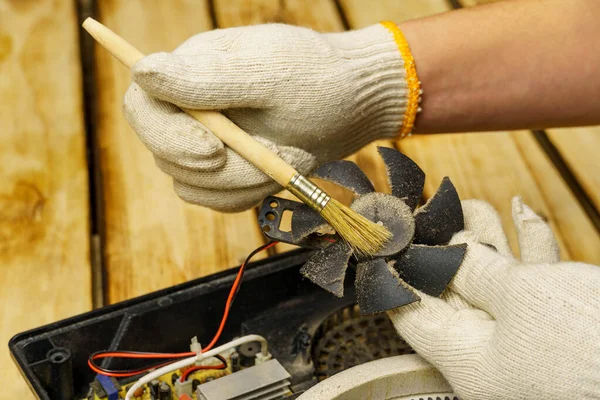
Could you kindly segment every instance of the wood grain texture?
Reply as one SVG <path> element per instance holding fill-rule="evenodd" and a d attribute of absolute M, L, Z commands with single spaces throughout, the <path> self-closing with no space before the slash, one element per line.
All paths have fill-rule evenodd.
<path fill-rule="evenodd" d="M 267 23 L 284 23 L 308 27 L 323 32 L 343 31 L 344 27 L 333 0 L 214 0 L 214 6 L 217 25 L 222 28 Z"/>
<path fill-rule="evenodd" d="M 380 21 L 389 20 L 398 23 L 405 21 L 424 17 L 451 10 L 450 2 L 447 0 L 378 0 L 366 2 L 362 0 L 340 0 L 340 3 L 349 23 L 351 27 L 361 27 L 376 23 Z"/>
<path fill-rule="evenodd" d="M 464 7 L 469 7 L 486 4 L 497 2 L 503 0 L 459 0 L 459 3 Z"/>
<path fill-rule="evenodd" d="M 600 160 L 598 154 L 600 147 L 600 126 L 588 127 L 552 129 L 547 130 L 548 137 L 556 147 L 584 190 L 594 204 L 597 210 L 600 210 Z"/>
<path fill-rule="evenodd" d="M 516 235 L 512 228 L 511 201 L 512 196 L 521 195 L 526 203 L 549 220 L 557 237 L 563 258 L 600 264 L 600 237 L 574 196 L 550 161 L 529 132 L 497 133 L 424 136 L 413 136 L 397 143 L 398 148 L 417 162 L 427 175 L 425 197 L 431 197 L 444 176 L 449 176 L 455 184 L 462 199 L 476 198 L 488 201 L 500 212 L 508 237 L 514 250 L 518 253 Z M 405 20 L 450 10 L 450 3 L 443 0 L 407 0 L 403 1 L 383 0 L 368 2 L 357 0 L 340 0 L 351 26 L 365 26 L 386 19 L 399 23 Z"/>
<path fill-rule="evenodd" d="M 96 68 L 98 75 L 98 101 L 99 111 L 98 130 L 105 210 L 105 262 L 107 270 L 108 300 L 113 303 L 237 265 L 255 248 L 264 242 L 253 211 L 236 214 L 223 214 L 185 203 L 173 192 L 171 180 L 155 166 L 152 155 L 141 143 L 122 115 L 122 98 L 131 81 L 129 71 L 104 50 L 96 47 Z M 120 35 L 145 54 L 158 51 L 171 51 L 190 36 L 213 28 L 207 1 L 109 0 L 98 2 L 99 21 Z"/>
<path fill-rule="evenodd" d="M 425 193 L 427 197 L 432 195 L 444 176 L 450 176 L 462 199 L 476 198 L 490 202 L 500 213 L 507 234 L 513 248 L 517 250 L 516 233 L 512 227 L 511 198 L 518 195 L 539 214 L 548 219 L 559 243 L 562 258 L 596 263 L 600 263 L 600 239 L 594 227 L 550 161 L 543 152 L 531 134 L 524 132 L 510 132 L 461 134 L 416 137 L 404 140 L 399 145 L 400 149 L 418 163 L 427 175 Z"/>
<path fill-rule="evenodd" d="M 3 389 L 0 393 L 1 399 L 21 399 L 33 397 L 10 358 L 7 343 L 14 334 L 89 310 L 91 306 L 91 273 L 89 247 L 88 177 L 85 154 L 85 138 L 81 100 L 81 73 L 79 64 L 78 31 L 74 2 L 39 1 L 25 2 L 1 0 L 0 5 L 0 125 L 0 303 L 0 383 Z"/>

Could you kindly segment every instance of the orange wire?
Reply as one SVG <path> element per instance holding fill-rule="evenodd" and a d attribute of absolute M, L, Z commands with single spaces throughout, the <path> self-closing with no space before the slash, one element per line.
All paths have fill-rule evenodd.
<path fill-rule="evenodd" d="M 192 356 L 197 354 L 193 352 L 173 353 L 157 353 L 139 354 L 123 352 L 117 352 L 104 352 L 100 354 L 94 355 L 93 359 L 107 358 L 111 357 L 128 358 L 132 358 L 136 359 L 143 358 L 181 358 L 187 356 Z"/>
<path fill-rule="evenodd" d="M 120 372 L 122 373 L 114 372 L 110 372 L 101 370 L 94 366 L 91 362 L 91 360 L 88 360 L 88 365 L 91 370 L 101 375 L 113 377 L 128 377 L 135 376 L 154 368 L 158 368 L 172 363 L 175 361 L 171 361 L 161 364 L 157 365 L 147 368 L 138 370 L 131 372 Z"/>
<path fill-rule="evenodd" d="M 118 352 L 107 352 L 94 355 L 91 360 L 88 360 L 88 366 L 95 372 L 102 375 L 116 377 L 128 377 L 137 375 L 143 372 L 170 364 L 175 361 L 170 361 L 166 363 L 130 372 L 113 372 L 103 371 L 94 366 L 91 361 L 96 359 L 112 357 L 127 358 L 180 358 L 197 355 L 193 352 L 173 353 L 163 353 L 135 354 L 116 351 Z M 246 266 L 254 254 L 251 254 L 240 267 L 231 289 L 225 305 L 225 308 L 220 325 L 218 329 L 210 343 L 202 349 L 202 353 L 209 351 L 218 341 L 222 333 L 229 314 L 232 302 L 238 287 L 241 283 L 241 279 Z M 261 251 L 267 250 L 279 242 L 273 241 L 262 247 L 255 250 L 256 254 Z M 204 368 L 198 367 L 198 369 L 216 369 L 214 368 Z"/>
<path fill-rule="evenodd" d="M 239 286 L 242 275 L 247 262 L 245 261 L 241 266 L 236 277 L 229 294 L 223 316 L 219 327 L 215 335 L 212 340 L 207 346 L 203 348 L 202 352 L 205 352 L 211 349 L 217 342 L 221 335 L 228 317 L 229 312 L 231 305 L 232 300 L 238 286 Z M 267 250 L 279 242 L 272 242 L 265 246 L 261 251 Z"/>
<path fill-rule="evenodd" d="M 180 382 L 185 382 L 191 373 L 201 370 L 221 370 L 227 368 L 226 364 L 221 363 L 223 364 L 219 365 L 213 366 L 195 366 L 188 369 L 183 372 L 180 379 Z"/>

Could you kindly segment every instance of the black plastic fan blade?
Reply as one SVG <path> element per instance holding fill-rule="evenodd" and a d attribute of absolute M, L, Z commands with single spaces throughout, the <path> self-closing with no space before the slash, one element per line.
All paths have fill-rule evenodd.
<path fill-rule="evenodd" d="M 327 163 L 318 168 L 311 176 L 313 176 L 346 188 L 356 194 L 360 195 L 370 193 L 376 191 L 372 183 L 358 166 L 353 162 L 345 160 L 340 160 Z"/>
<path fill-rule="evenodd" d="M 408 288 L 404 286 L 397 276 L 395 271 L 389 266 L 383 258 L 376 258 L 371 260 L 360 262 L 357 266 L 357 273 L 355 283 L 357 298 L 361 313 L 365 315 L 382 312 L 418 301 L 419 297 Z"/>
<path fill-rule="evenodd" d="M 456 273 L 461 264 L 467 248 L 467 244 L 457 244 L 459 245 L 442 246 L 411 245 L 409 248 L 395 256 L 396 264 L 395 262 L 394 267 L 402 280 L 411 286 L 423 292 L 432 296 L 440 296 Z"/>
<path fill-rule="evenodd" d="M 265 198 L 259 210 L 258 217 L 258 222 L 264 235 L 271 240 L 287 243 L 309 248 L 316 248 L 320 249 L 329 246 L 331 237 L 323 235 L 310 235 L 323 227 L 328 227 L 326 221 L 320 217 L 317 213 L 311 210 L 301 202 L 273 196 Z M 290 231 L 281 229 L 282 220 L 286 211 L 292 212 L 292 228 Z M 296 220 L 296 229 L 293 229 L 294 219 Z"/>
<path fill-rule="evenodd" d="M 309 207 L 302 203 L 299 203 L 292 215 L 291 228 L 291 232 L 292 238 L 296 241 L 300 240 L 324 227 L 328 226 L 328 225 L 321 215 Z"/>
<path fill-rule="evenodd" d="M 342 297 L 344 290 L 344 280 L 349 260 L 352 254 L 351 248 L 344 241 L 338 241 L 327 247 L 311 257 L 303 266 L 300 270 L 301 274 L 322 288 L 338 297 Z"/>
<path fill-rule="evenodd" d="M 458 232 L 464 229 L 464 222 L 462 208 L 459 196 L 454 186 L 448 177 L 445 177 L 434 196 L 422 207 L 418 209 L 415 215 L 415 234 L 413 243 L 418 244 L 424 244 L 432 246 L 445 244 L 449 242 L 454 233 Z"/>
<path fill-rule="evenodd" d="M 392 148 L 378 147 L 378 150 L 386 166 L 389 181 L 393 195 L 400 198 L 414 211 L 420 201 L 424 187 L 425 175 L 419 166 L 407 156 Z"/>

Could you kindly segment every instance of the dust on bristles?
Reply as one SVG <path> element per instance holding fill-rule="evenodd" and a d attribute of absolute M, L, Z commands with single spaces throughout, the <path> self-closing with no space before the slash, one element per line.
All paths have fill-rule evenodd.
<path fill-rule="evenodd" d="M 358 255 L 370 257 L 378 253 L 392 237 L 391 232 L 384 226 L 371 221 L 350 208 L 345 206 L 332 198 L 323 209 L 320 214 L 350 246 L 354 251 Z"/>

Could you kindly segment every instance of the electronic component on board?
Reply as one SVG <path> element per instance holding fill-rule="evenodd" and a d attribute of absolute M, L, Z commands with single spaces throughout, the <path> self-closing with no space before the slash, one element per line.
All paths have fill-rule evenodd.
<path fill-rule="evenodd" d="M 232 372 L 236 372 L 240 370 L 240 356 L 238 352 L 233 352 L 230 357 Z"/>
<path fill-rule="evenodd" d="M 118 400 L 119 396 L 119 392 L 121 388 L 120 384 L 114 378 L 102 375 L 97 375 L 96 380 L 98 381 L 106 395 L 108 400 Z"/>
<path fill-rule="evenodd" d="M 161 382 L 161 383 L 158 389 L 158 400 L 171 400 L 172 395 L 171 386 L 170 386 L 165 382 Z"/>

